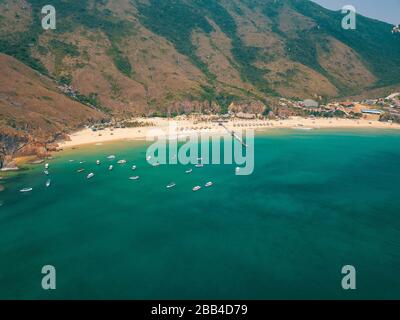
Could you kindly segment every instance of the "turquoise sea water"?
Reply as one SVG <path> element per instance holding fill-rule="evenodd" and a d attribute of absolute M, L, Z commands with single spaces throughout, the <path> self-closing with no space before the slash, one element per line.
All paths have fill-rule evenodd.
<path fill-rule="evenodd" d="M 6 190 L 0 194 L 0 298 L 46 299 L 99 298 L 154 299 L 339 299 L 400 298 L 400 133 L 388 131 L 370 132 L 364 131 L 342 132 L 318 131 L 278 131 L 257 135 L 255 145 L 255 172 L 249 176 L 234 176 L 235 165 L 208 165 L 203 168 L 194 168 L 191 175 L 184 174 L 188 166 L 176 165 L 150 167 L 145 160 L 146 144 L 139 142 L 123 142 L 87 147 L 61 153 L 50 164 L 52 184 L 46 189 L 42 164 L 5 182 Z M 41 287 L 41 267 L 48 264 L 55 266 L 57 271 L 57 290 L 45 292 Z M 353 265 L 357 271 L 357 290 L 345 292 L 341 287 L 343 265 Z M 114 171 L 108 172 L 109 154 L 128 160 L 126 165 L 115 165 Z M 215 186 L 192 193 L 192 187 L 212 180 Z M 34 187 L 30 194 L 21 194 L 18 190 L 25 187 Z M 164 187 L 173 180 L 176 184 L 175 188 L 168 190 Z M 141 175 L 140 181 L 130 181 L 128 176 Z M 97 175 L 88 181 L 86 174 L 92 171 Z M 80 166 L 87 169 L 85 173 L 75 173 Z M 135 173 L 130 169 L 133 163 L 139 167 Z M 96 166 L 95 159 L 102 159 L 102 165 Z"/>

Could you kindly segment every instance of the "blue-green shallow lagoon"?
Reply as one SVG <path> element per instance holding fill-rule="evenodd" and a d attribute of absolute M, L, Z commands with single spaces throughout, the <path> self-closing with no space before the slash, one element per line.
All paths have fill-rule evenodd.
<path fill-rule="evenodd" d="M 234 165 L 212 165 L 194 169 L 190 176 L 184 173 L 188 167 L 180 165 L 150 167 L 145 160 L 146 144 L 139 142 L 123 142 L 87 147 L 61 153 L 50 163 L 52 185 L 46 189 L 42 164 L 5 182 L 6 189 L 0 196 L 0 298 L 45 299 L 94 299 L 98 298 L 155 299 L 347 299 L 400 299 L 400 134 L 392 131 L 356 131 L 350 132 L 314 131 L 308 132 L 275 130 L 271 133 L 258 135 L 255 144 L 255 172 L 249 176 L 234 176 Z M 344 291 L 341 287 L 341 267 L 348 264 L 355 265 L 357 272 L 357 291 Z M 48 264 L 57 268 L 57 289 L 52 291 L 41 290 L 41 267 Z M 125 165 L 115 165 L 114 171 L 108 172 L 109 153 L 129 162 Z M 192 187 L 213 180 L 213 188 L 192 192 Z M 21 194 L 18 190 L 24 187 L 34 187 L 30 194 Z M 168 190 L 164 187 L 173 180 L 177 188 Z M 97 175 L 91 180 L 84 178 L 91 170 Z M 142 176 L 138 182 L 127 178 L 136 174 Z M 85 173 L 75 173 L 81 167 L 88 169 Z M 132 164 L 139 166 L 135 173 L 130 169 Z M 96 166 L 95 159 L 102 159 L 102 165 Z"/>

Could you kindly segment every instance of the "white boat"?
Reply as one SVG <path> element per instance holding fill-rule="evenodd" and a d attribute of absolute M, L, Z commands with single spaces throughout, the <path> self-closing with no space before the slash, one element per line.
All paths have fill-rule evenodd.
<path fill-rule="evenodd" d="M 45 170 L 44 173 L 45 175 L 49 175 L 49 171 L 47 170 Z"/>
<path fill-rule="evenodd" d="M 211 187 L 213 184 L 213 182 L 207 182 L 205 185 L 205 187 Z"/>
<path fill-rule="evenodd" d="M 128 178 L 131 180 L 137 180 L 141 177 L 137 176 L 133 176 L 133 177 Z"/>
<path fill-rule="evenodd" d="M 204 164 L 196 164 L 195 167 L 200 168 L 204 167 Z"/>
<path fill-rule="evenodd" d="M 49 187 L 51 183 L 51 180 L 49 179 L 47 180 L 45 185 L 47 186 L 45 187 Z"/>
<path fill-rule="evenodd" d="M 49 167 L 49 163 L 46 163 L 45 165 L 45 169 L 48 169 Z"/>
<path fill-rule="evenodd" d="M 113 169 L 113 165 L 110 165 L 109 167 L 109 171 L 112 171 Z"/>
<path fill-rule="evenodd" d="M 146 160 L 149 161 L 153 158 L 151 156 L 147 156 Z"/>
<path fill-rule="evenodd" d="M 174 187 L 177 185 L 175 183 L 171 183 L 167 185 L 166 188 L 169 189 Z"/>
<path fill-rule="evenodd" d="M 87 161 L 81 161 L 78 163 L 83 164 Z"/>
<path fill-rule="evenodd" d="M 71 160 L 73 159 L 69 160 L 70 163 L 71 161 L 71 163 L 75 161 L 76 160 Z"/>
<path fill-rule="evenodd" d="M 236 167 L 235 171 L 237 172 L 235 173 L 239 173 L 240 171 L 240 167 Z"/>
<path fill-rule="evenodd" d="M 112 160 L 116 158 L 116 156 L 115 155 L 111 155 L 107 157 L 107 159 Z"/>
<path fill-rule="evenodd" d="M 153 166 L 156 167 L 160 166 L 160 163 L 156 162 L 158 163 L 154 163 Z"/>
<path fill-rule="evenodd" d="M 120 164 L 124 164 L 128 161 L 124 160 L 120 160 L 116 163 Z"/>
<path fill-rule="evenodd" d="M 34 189 L 32 188 L 24 188 L 19 191 L 23 193 L 30 192 Z"/>
<path fill-rule="evenodd" d="M 201 186 L 196 186 L 191 190 L 196 191 L 197 191 L 201 189 Z"/>
<path fill-rule="evenodd" d="M 189 169 L 184 172 L 187 174 L 188 174 L 192 173 L 193 169 Z"/>
<path fill-rule="evenodd" d="M 135 165 L 133 165 L 131 169 L 134 170 L 136 170 L 137 166 Z"/>
<path fill-rule="evenodd" d="M 90 178 L 94 177 L 94 173 L 90 173 L 87 175 L 87 179 L 92 179 Z"/>
<path fill-rule="evenodd" d="M 85 169 L 78 169 L 77 172 L 80 173 L 85 171 Z"/>
<path fill-rule="evenodd" d="M 99 165 L 100 165 L 100 160 L 96 160 L 96 164 Z"/>

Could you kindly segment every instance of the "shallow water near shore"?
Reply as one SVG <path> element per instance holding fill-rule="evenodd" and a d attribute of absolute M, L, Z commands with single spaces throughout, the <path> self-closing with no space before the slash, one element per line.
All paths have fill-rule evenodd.
<path fill-rule="evenodd" d="M 255 142 L 255 171 L 250 176 L 235 176 L 235 165 L 207 165 L 202 168 L 179 165 L 150 166 L 145 159 L 147 143 L 138 141 L 115 142 L 81 147 L 59 153 L 50 163 L 50 176 L 43 175 L 43 164 L 2 182 L 6 188 L 0 196 L 0 298 L 47 299 L 93 299 L 97 298 L 168 299 L 328 299 L 400 298 L 400 133 L 393 131 L 274 130 L 257 136 Z M 41 288 L 41 267 L 48 264 L 57 267 L 57 290 L 46 291 Z M 353 265 L 357 271 L 357 290 L 345 292 L 341 287 L 343 265 Z M 212 187 L 193 192 L 192 187 L 214 181 Z M 34 191 L 23 194 L 18 190 L 31 186 Z M 112 162 L 106 158 L 113 153 L 118 158 Z M 140 175 L 140 181 L 128 180 L 133 175 Z M 120 165 L 115 162 L 125 158 L 128 164 Z M 175 182 L 177 187 L 165 189 L 170 182 Z M 96 173 L 91 180 L 85 178 L 89 172 Z M 49 177 L 52 182 L 48 189 L 44 184 Z M 189 167 L 193 168 L 192 174 L 184 174 Z M 114 170 L 108 171 L 109 164 L 114 164 Z M 86 168 L 85 172 L 77 173 L 78 168 Z M 101 160 L 101 165 L 94 164 L 97 159 Z M 137 170 L 132 170 L 131 165 L 137 165 Z"/>

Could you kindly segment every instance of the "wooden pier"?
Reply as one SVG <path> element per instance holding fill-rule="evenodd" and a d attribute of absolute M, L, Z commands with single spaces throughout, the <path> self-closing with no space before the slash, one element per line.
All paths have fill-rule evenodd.
<path fill-rule="evenodd" d="M 222 122 L 219 122 L 220 127 L 221 126 L 238 141 L 240 142 L 243 147 L 247 148 L 248 146 L 232 129 L 232 131 L 227 128 Z"/>

